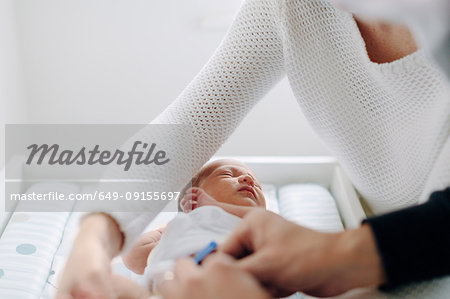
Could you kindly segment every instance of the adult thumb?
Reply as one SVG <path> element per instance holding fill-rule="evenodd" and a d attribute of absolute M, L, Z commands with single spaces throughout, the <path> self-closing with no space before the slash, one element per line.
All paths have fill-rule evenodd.
<path fill-rule="evenodd" d="M 273 278 L 273 275 L 276 275 L 271 268 L 271 266 L 274 262 L 265 254 L 264 249 L 251 254 L 243 258 L 239 259 L 236 263 L 239 268 L 247 272 L 252 275 L 258 280 L 263 283 L 270 283 Z"/>
<path fill-rule="evenodd" d="M 245 222 L 241 222 L 232 233 L 218 249 L 218 251 L 232 256 L 236 258 L 240 258 L 244 257 L 253 252 L 254 248 L 252 240 L 253 240 L 253 235 L 250 226 Z"/>

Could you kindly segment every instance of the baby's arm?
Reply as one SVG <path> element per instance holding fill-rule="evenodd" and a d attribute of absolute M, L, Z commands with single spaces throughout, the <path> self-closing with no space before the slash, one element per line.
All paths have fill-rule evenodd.
<path fill-rule="evenodd" d="M 220 202 L 216 200 L 207 193 L 202 189 L 197 187 L 193 187 L 188 190 L 187 191 L 181 202 L 181 206 L 186 214 L 187 213 L 199 207 L 204 206 L 217 206 L 221 208 L 227 212 L 241 218 L 245 216 L 249 212 L 256 207 L 241 206 L 225 203 Z"/>
<path fill-rule="evenodd" d="M 153 248 L 158 244 L 162 234 L 164 228 L 159 228 L 159 229 L 145 233 L 139 238 L 137 242 L 127 254 L 122 257 L 124 263 L 129 269 L 138 274 L 143 274 L 145 268 L 147 264 L 147 260 L 148 256 Z"/>

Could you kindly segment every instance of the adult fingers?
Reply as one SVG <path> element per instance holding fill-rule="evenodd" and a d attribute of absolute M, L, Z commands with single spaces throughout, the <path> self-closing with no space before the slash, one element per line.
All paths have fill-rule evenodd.
<path fill-rule="evenodd" d="M 271 296 L 275 298 L 282 298 L 287 297 L 295 293 L 295 291 L 284 290 L 284 289 L 276 287 L 277 286 L 268 286 L 264 288 L 268 291 Z"/>
<path fill-rule="evenodd" d="M 256 208 L 247 214 L 230 236 L 221 247 L 219 250 L 225 253 L 233 256 L 237 258 L 240 258 L 260 249 L 266 244 L 272 244 L 272 241 L 277 237 L 279 232 L 272 227 L 284 227 L 288 222 L 278 215 L 260 208 Z"/>
<path fill-rule="evenodd" d="M 119 275 L 113 275 L 112 279 L 113 279 L 115 295 L 117 299 L 135 299 L 148 298 L 150 295 L 149 291 L 145 288 L 139 285 L 135 282 Z"/>
<path fill-rule="evenodd" d="M 59 291 L 58 291 L 55 297 L 55 299 L 73 299 L 73 298 L 70 294 L 66 294 Z"/>
<path fill-rule="evenodd" d="M 162 294 L 164 298 L 180 298 L 186 294 L 181 294 L 180 291 L 181 290 L 180 285 L 185 285 L 191 283 L 196 280 L 200 280 L 199 278 L 201 274 L 199 267 L 190 259 L 185 258 L 179 260 L 175 263 L 173 272 L 167 272 L 161 275 L 164 276 L 157 280 L 157 287 L 158 291 Z"/>
<path fill-rule="evenodd" d="M 237 267 L 236 260 L 231 257 L 230 255 L 220 252 L 216 252 L 216 253 L 209 255 L 203 260 L 202 265 L 202 266 L 206 268 L 220 264 L 232 266 Z"/>
<path fill-rule="evenodd" d="M 207 257 L 202 265 L 211 280 L 214 275 L 217 281 L 224 281 L 224 278 L 230 280 L 229 284 L 235 287 L 234 292 L 241 294 L 242 298 L 265 298 L 269 296 L 261 289 L 262 285 L 258 282 L 257 278 L 253 276 L 240 266 L 244 259 L 247 263 L 251 257 L 251 256 L 245 258 L 241 260 L 234 260 L 231 256 L 218 252 Z M 244 293 L 247 295 L 242 295 L 242 292 L 251 292 L 249 293 Z M 276 294 L 275 289 L 272 293 Z M 251 261 L 250 264 L 254 264 Z M 247 296 L 251 294 L 253 296 Z"/>
<path fill-rule="evenodd" d="M 273 257 L 269 255 L 263 250 L 256 252 L 238 260 L 236 263 L 238 267 L 247 272 L 251 274 L 260 281 L 264 283 L 269 283 L 273 275 L 270 271 L 274 269 L 270 266 L 276 263 Z"/>
<path fill-rule="evenodd" d="M 237 227 L 221 246 L 219 247 L 218 251 L 232 256 L 236 258 L 240 258 L 244 257 L 250 253 L 254 252 L 254 243 L 253 245 L 254 234 L 251 223 L 245 219 L 237 226 Z"/>
<path fill-rule="evenodd" d="M 263 249 L 236 261 L 235 265 L 244 271 L 250 274 L 261 283 L 264 288 L 275 298 L 284 297 L 291 295 L 295 291 L 286 290 L 277 285 L 274 279 L 274 270 L 277 275 L 281 275 L 275 269 L 279 268 L 277 264 L 280 263 L 276 255 L 270 253 L 270 250 L 265 250 Z"/>
<path fill-rule="evenodd" d="M 176 278 L 173 272 L 168 272 L 161 274 L 161 277 L 157 277 L 155 281 L 157 293 L 158 291 L 163 297 L 164 298 L 171 298 L 169 299 L 177 298 L 181 298 L 181 295 L 178 287 L 179 283 L 176 279 Z"/>
<path fill-rule="evenodd" d="M 187 258 L 184 258 L 177 260 L 174 266 L 174 274 L 177 280 L 182 281 L 186 279 L 186 277 L 188 277 L 197 276 L 201 274 L 200 268 L 199 268 L 193 260 L 194 259 Z"/>
<path fill-rule="evenodd" d="M 158 283 L 156 287 L 157 288 L 157 292 L 162 295 L 163 298 L 168 298 L 172 299 L 177 298 L 181 298 L 180 294 L 177 288 L 177 284 L 175 282 L 171 281 L 165 281 Z"/>

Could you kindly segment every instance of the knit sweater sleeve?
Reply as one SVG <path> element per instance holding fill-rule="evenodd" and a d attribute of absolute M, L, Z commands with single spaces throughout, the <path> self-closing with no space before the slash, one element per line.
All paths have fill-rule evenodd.
<path fill-rule="evenodd" d="M 450 186 L 445 190 L 433 193 L 427 203 L 369 219 L 364 221 L 370 225 L 374 233 L 379 253 L 380 253 L 387 278 L 387 284 L 382 287 L 388 289 L 407 283 L 438 277 L 450 274 L 450 260 L 449 256 L 450 248 Z"/>
<path fill-rule="evenodd" d="M 242 5 L 223 41 L 207 63 L 173 103 L 166 108 L 151 124 L 186 124 L 192 128 L 192 144 L 187 145 L 176 139 L 171 141 L 170 150 L 174 152 L 181 151 L 188 146 L 193 146 L 192 160 L 191 164 L 193 173 L 202 166 L 219 148 L 235 129 L 250 110 L 284 75 L 283 47 L 278 26 L 279 19 L 277 1 L 273 0 L 246 0 Z M 110 213 L 116 220 L 125 236 L 125 244 L 123 248 L 127 249 L 146 226 L 161 209 L 150 206 L 139 213 Z M 164 181 L 172 181 L 171 173 L 161 168 L 150 168 L 146 176 Z M 174 181 L 171 190 L 180 190 L 188 181 L 191 177 L 186 177 L 182 180 Z M 158 136 L 152 136 L 152 142 L 158 141 Z"/>

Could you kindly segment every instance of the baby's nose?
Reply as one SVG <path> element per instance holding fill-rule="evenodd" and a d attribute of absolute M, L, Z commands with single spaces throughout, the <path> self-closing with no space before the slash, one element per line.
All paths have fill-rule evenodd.
<path fill-rule="evenodd" d="M 254 184 L 254 181 L 252 177 L 248 175 L 241 175 L 239 179 L 240 184 L 241 183 L 245 183 L 251 185 L 253 188 Z"/>

